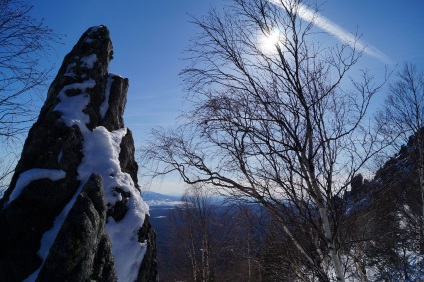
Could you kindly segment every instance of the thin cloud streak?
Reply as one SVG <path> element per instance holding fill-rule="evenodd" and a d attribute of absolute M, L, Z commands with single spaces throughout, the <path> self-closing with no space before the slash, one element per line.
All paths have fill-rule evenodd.
<path fill-rule="evenodd" d="M 393 62 L 390 58 L 381 51 L 376 48 L 361 41 L 357 39 L 354 35 L 328 19 L 325 17 L 311 10 L 304 5 L 300 4 L 298 11 L 298 16 L 304 20 L 311 22 L 315 25 L 329 34 L 335 37 L 342 42 L 347 44 L 352 47 L 356 46 L 355 47 L 361 50 L 364 50 L 365 53 L 377 59 L 386 64 L 392 64 Z M 266 0 L 269 2 L 279 7 L 283 8 L 281 1 L 275 0 Z M 285 4 L 289 5 L 289 0 L 284 0 Z"/>

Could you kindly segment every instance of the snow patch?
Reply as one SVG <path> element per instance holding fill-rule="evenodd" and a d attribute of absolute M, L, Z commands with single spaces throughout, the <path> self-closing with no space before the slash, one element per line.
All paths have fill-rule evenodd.
<path fill-rule="evenodd" d="M 110 217 L 105 229 L 111 240 L 112 246 L 112 253 L 115 259 L 115 268 L 118 279 L 118 281 L 135 281 L 137 277 L 138 271 L 147 249 L 147 242 L 142 243 L 138 242 L 138 231 L 141 227 L 141 224 L 136 224 L 137 228 L 134 228 L 134 224 L 144 222 L 145 213 L 138 208 L 141 198 L 131 197 L 127 204 L 128 210 L 124 218 L 118 222 Z M 143 221 L 139 220 L 143 217 Z"/>
<path fill-rule="evenodd" d="M 21 193 L 26 186 L 27 186 L 33 181 L 41 179 L 49 179 L 53 181 L 56 181 L 66 177 L 66 173 L 62 170 L 44 169 L 38 168 L 34 168 L 36 169 L 31 169 L 20 174 L 17 181 L 14 189 L 11 194 L 7 203 L 14 201 Z"/>
<path fill-rule="evenodd" d="M 65 86 L 60 92 L 58 96 L 61 102 L 57 104 L 54 110 L 62 113 L 61 120 L 63 122 L 69 127 L 73 125 L 78 125 L 81 129 L 86 128 L 85 124 L 89 123 L 89 116 L 83 112 L 83 111 L 89 103 L 90 99 L 89 95 L 84 92 L 89 88 L 93 88 L 96 84 L 93 79 L 89 79 L 80 83 L 76 83 Z M 69 96 L 65 93 L 69 90 L 80 90 L 84 93 L 74 96 Z"/>
<path fill-rule="evenodd" d="M 83 67 L 91 69 L 95 66 L 94 65 L 97 61 L 97 55 L 95 54 L 91 54 L 91 55 L 84 57 L 83 57 L 79 60 L 82 62 L 81 67 Z"/>

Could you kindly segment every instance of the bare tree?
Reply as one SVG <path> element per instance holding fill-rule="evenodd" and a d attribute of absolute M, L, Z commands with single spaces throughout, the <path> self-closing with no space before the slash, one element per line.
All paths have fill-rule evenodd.
<path fill-rule="evenodd" d="M 2 160 L 0 160 L 0 198 L 1 198 L 4 191 L 8 188 L 9 184 L 8 182 L 9 178 L 14 170 L 15 162 L 15 161 L 18 158 L 11 154 L 11 152 L 7 154 L 9 158 L 6 158 Z"/>
<path fill-rule="evenodd" d="M 406 63 L 398 74 L 398 80 L 390 85 L 390 90 L 385 102 L 384 108 L 377 113 L 377 121 L 385 130 L 386 135 L 392 138 L 401 137 L 396 139 L 395 146 L 399 147 L 403 144 L 407 144 L 411 136 L 415 135 L 416 144 L 418 155 L 416 159 L 417 168 L 419 175 L 419 185 L 421 190 L 422 202 L 422 226 L 424 227 L 424 168 L 423 164 L 424 160 L 424 134 L 423 130 L 424 122 L 424 73 L 417 70 L 416 66 L 410 63 Z M 424 233 L 424 228 L 422 230 Z"/>
<path fill-rule="evenodd" d="M 184 204 L 175 207 L 172 215 L 174 223 L 174 238 L 180 242 L 172 248 L 176 254 L 175 263 L 180 268 L 184 264 L 184 260 L 189 260 L 189 275 L 190 281 L 203 281 L 201 282 L 211 281 L 210 253 L 213 245 L 213 239 L 214 228 L 217 222 L 212 201 L 212 193 L 198 185 L 187 189 L 181 199 Z"/>
<path fill-rule="evenodd" d="M 177 206 L 173 211 L 174 227 L 173 231 L 175 240 L 179 241 L 178 245 L 173 246 L 174 251 L 177 255 L 174 264 L 180 268 L 184 264 L 184 260 L 189 260 L 189 263 L 186 262 L 187 268 L 190 269 L 188 277 L 190 281 L 200 281 L 202 282 L 213 281 L 216 256 L 222 249 L 217 245 L 224 240 L 222 234 L 231 228 L 223 228 L 224 218 L 220 218 L 219 214 L 213 202 L 213 196 L 210 191 L 199 185 L 196 185 L 186 190 L 186 191 L 180 200 L 185 204 Z"/>
<path fill-rule="evenodd" d="M 260 281 L 258 243 L 254 239 L 253 233 L 259 220 L 253 215 L 253 208 L 231 202 L 225 202 L 218 198 L 208 189 L 199 185 L 188 188 L 181 199 L 184 204 L 176 206 L 170 213 L 172 220 L 171 237 L 173 242 L 179 242 L 172 246 L 172 256 L 171 261 L 173 278 L 191 281 Z"/>
<path fill-rule="evenodd" d="M 361 56 L 363 50 L 357 50 L 354 43 L 326 47 L 314 42 L 314 22 L 301 19 L 306 3 L 296 0 L 273 1 L 257 0 L 237 0 L 222 13 L 212 9 L 206 16 L 192 20 L 201 30 L 189 50 L 191 64 L 182 73 L 195 108 L 186 115 L 186 123 L 174 130 L 157 130 L 142 153 L 154 168 L 155 176 L 176 170 L 188 184 L 205 183 L 211 184 L 234 196 L 258 202 L 272 213 L 299 255 L 293 258 L 299 272 L 308 273 L 322 281 L 344 281 L 347 274 L 353 268 L 343 263 L 345 242 L 340 242 L 340 220 L 345 208 L 342 197 L 354 175 L 358 173 L 381 145 L 363 122 L 371 97 L 380 89 L 366 71 L 355 81 L 347 75 Z M 277 38 L 270 49 L 262 42 Z"/>
<path fill-rule="evenodd" d="M 22 0 L 2 0 L 0 3 L 0 140 L 3 146 L 2 155 L 7 153 L 6 146 L 18 142 L 21 134 L 27 131 L 29 126 L 29 122 L 33 121 L 35 117 L 32 104 L 33 96 L 41 89 L 45 89 L 47 79 L 51 67 L 44 67 L 41 62 L 52 49 L 52 44 L 60 42 L 60 37 L 44 24 L 43 20 L 39 20 L 32 17 L 30 13 L 33 7 Z M 2 167 L 0 179 L 5 177 L 11 172 L 7 168 L 7 160 L 6 165 Z"/>

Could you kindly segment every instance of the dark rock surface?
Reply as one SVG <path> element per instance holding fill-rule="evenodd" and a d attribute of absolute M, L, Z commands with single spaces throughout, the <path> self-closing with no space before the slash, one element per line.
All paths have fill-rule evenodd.
<path fill-rule="evenodd" d="M 145 254 L 144 259 L 140 267 L 140 271 L 138 273 L 137 282 L 150 281 L 154 281 L 158 276 L 158 270 L 156 257 L 157 255 L 156 234 L 149 220 L 145 220 L 142 227 L 138 232 L 140 242 L 147 241 L 147 249 Z M 147 219 L 150 217 L 146 215 Z"/>
<path fill-rule="evenodd" d="M 108 73 L 108 67 L 113 51 L 108 29 L 102 26 L 88 29 L 65 59 L 48 92 L 47 98 L 37 121 L 30 130 L 10 185 L 0 202 L 0 281 L 21 281 L 29 277 L 31 281 L 115 281 L 122 275 L 122 258 L 115 258 L 113 248 L 115 237 L 107 233 L 121 229 L 118 224 L 126 224 L 131 219 L 138 231 L 138 242 L 127 242 L 141 249 L 139 253 L 145 253 L 136 274 L 137 281 L 157 281 L 155 233 L 149 222 L 147 207 L 141 199 L 137 182 L 137 164 L 134 158 L 134 143 L 130 130 L 122 131 L 124 124 L 123 116 L 129 83 L 127 79 Z M 114 142 L 118 142 L 119 158 L 111 161 L 110 168 L 100 169 L 92 155 L 86 155 L 91 150 L 87 145 L 91 139 L 103 144 L 105 153 L 113 152 Z M 43 251 L 49 238 L 45 233 L 53 228 L 58 230 L 47 250 Z M 76 104 L 75 108 L 67 112 L 66 106 Z M 67 99 L 73 103 L 66 104 Z M 78 121 L 74 120 L 79 117 L 83 117 Z"/>
<path fill-rule="evenodd" d="M 104 229 L 106 221 L 106 205 L 104 200 L 103 183 L 101 176 L 97 174 L 93 174 L 82 190 L 71 209 L 59 232 L 54 244 L 51 248 L 39 275 L 37 280 L 44 281 L 85 281 L 89 280 L 100 281 L 116 281 L 116 275 L 113 268 L 114 260 L 111 252 L 109 237 L 105 233 Z"/>

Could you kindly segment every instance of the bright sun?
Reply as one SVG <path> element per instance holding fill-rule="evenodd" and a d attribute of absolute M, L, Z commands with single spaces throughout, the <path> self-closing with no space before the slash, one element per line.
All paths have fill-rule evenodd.
<path fill-rule="evenodd" d="M 262 35 L 260 39 L 260 44 L 264 52 L 268 53 L 272 53 L 276 51 L 275 49 L 275 45 L 279 42 L 281 38 L 281 34 L 279 30 L 277 29 L 275 29 L 271 31 L 269 35 Z"/>

